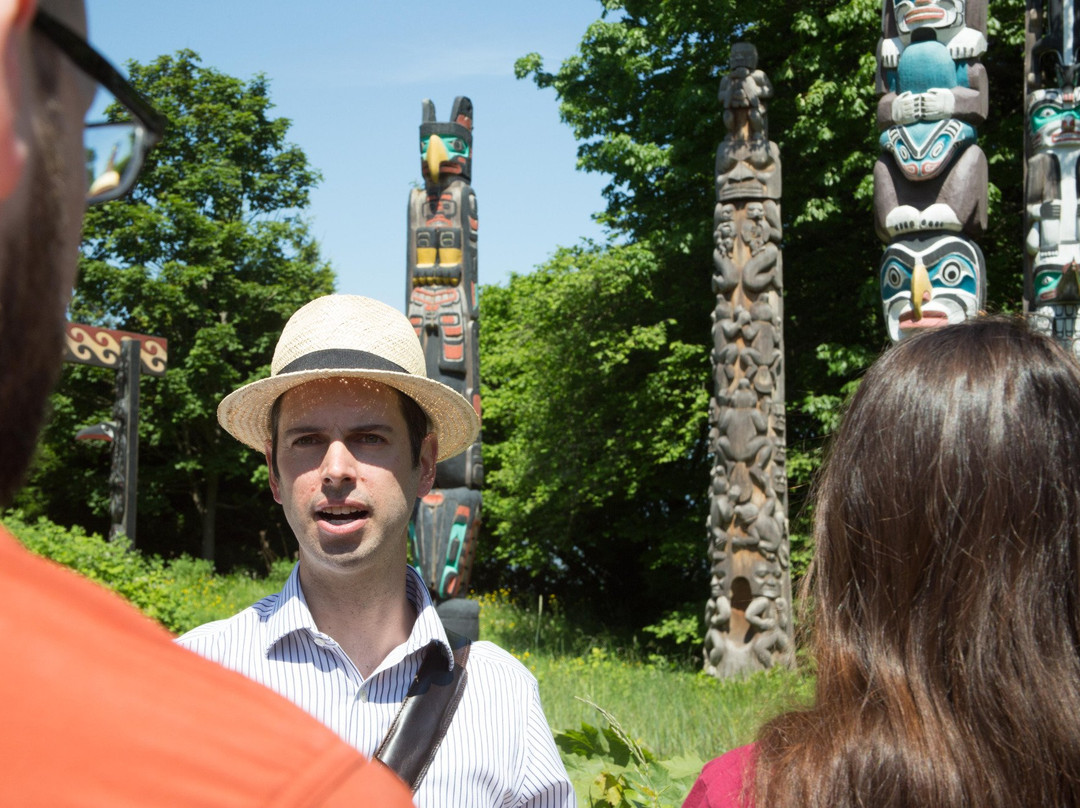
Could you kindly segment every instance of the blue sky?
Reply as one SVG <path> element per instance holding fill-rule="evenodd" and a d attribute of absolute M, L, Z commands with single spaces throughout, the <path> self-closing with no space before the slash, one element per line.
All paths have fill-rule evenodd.
<path fill-rule="evenodd" d="M 276 114 L 291 119 L 290 140 L 300 146 L 324 177 L 307 212 L 313 233 L 338 276 L 338 291 L 372 296 L 404 310 L 406 205 L 411 186 L 420 180 L 418 137 L 422 99 L 433 100 L 439 120 L 446 120 L 455 95 L 470 96 L 475 112 L 473 179 L 479 211 L 479 274 L 481 284 L 504 283 L 510 272 L 528 273 L 561 246 L 604 235 L 591 216 L 603 208 L 604 176 L 576 171 L 576 144 L 568 127 L 560 122 L 555 94 L 512 76 L 515 58 L 536 51 L 551 71 L 576 50 L 586 27 L 603 13 L 599 0 L 557 0 L 527 5 L 516 0 L 478 0 L 457 4 L 379 0 L 316 0 L 307 4 L 277 0 L 87 0 L 91 41 L 121 68 L 128 58 L 144 62 L 185 47 L 198 52 L 204 64 L 246 80 L 260 72 L 268 76 Z"/>

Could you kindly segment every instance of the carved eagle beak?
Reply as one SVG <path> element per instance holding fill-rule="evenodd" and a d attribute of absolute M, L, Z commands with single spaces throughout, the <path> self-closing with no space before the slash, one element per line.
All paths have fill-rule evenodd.
<path fill-rule="evenodd" d="M 449 158 L 449 153 L 444 143 L 438 135 L 432 134 L 429 139 L 426 157 L 430 177 L 433 182 L 438 182 L 440 173 L 440 165 Z"/>
<path fill-rule="evenodd" d="M 917 263 L 914 268 L 911 281 L 911 302 L 915 320 L 919 320 L 922 316 L 922 306 L 932 298 L 932 287 L 926 267 L 922 263 Z"/>

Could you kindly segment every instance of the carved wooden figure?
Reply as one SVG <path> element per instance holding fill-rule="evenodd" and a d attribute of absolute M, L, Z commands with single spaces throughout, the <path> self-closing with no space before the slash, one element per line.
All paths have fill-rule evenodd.
<path fill-rule="evenodd" d="M 988 190 L 986 157 L 976 143 L 976 127 L 985 121 L 988 109 L 986 70 L 978 60 L 986 49 L 986 1 L 976 0 L 882 0 L 882 36 L 878 48 L 877 89 L 882 94 L 877 109 L 881 154 L 874 170 L 875 232 L 888 246 L 880 267 L 882 303 L 889 336 L 895 341 L 917 328 L 933 326 L 978 314 L 985 297 L 985 268 L 975 240 L 986 228 Z M 958 264 L 944 263 L 938 267 L 907 265 L 908 258 L 955 253 L 963 254 L 964 288 L 958 291 L 950 281 Z M 972 278 L 976 288 L 966 288 Z"/>
<path fill-rule="evenodd" d="M 428 374 L 462 393 L 480 413 L 477 291 L 477 204 L 471 185 L 473 107 L 467 96 L 454 99 L 449 122 L 438 122 L 432 101 L 423 101 L 420 131 L 421 170 L 425 186 L 411 191 L 408 208 L 407 288 L 408 314 L 424 349 Z M 467 589 L 480 517 L 483 470 L 479 440 L 464 453 L 438 465 L 434 490 L 418 505 L 413 524 L 413 557 L 436 600 L 455 597 Z"/>
<path fill-rule="evenodd" d="M 780 212 L 781 170 L 777 146 L 768 140 L 766 103 L 774 90 L 758 66 L 756 49 L 748 43 L 736 43 L 732 49 L 729 74 L 721 81 L 719 96 L 728 133 L 717 149 L 712 290 L 717 294 L 712 327 L 715 394 L 710 403 L 710 449 L 715 459 L 710 482 L 710 511 L 707 523 L 711 582 L 705 617 L 704 670 L 715 676 L 730 676 L 792 662 L 784 420 L 781 222 Z"/>
<path fill-rule="evenodd" d="M 1026 250 L 1024 296 L 1025 309 L 1036 330 L 1053 335 L 1078 357 L 1080 352 L 1076 331 L 1080 307 L 1080 216 L 1077 199 L 1080 159 L 1080 110 L 1076 105 L 1077 39 L 1077 20 L 1074 0 L 1028 1 L 1025 85 L 1027 119 L 1025 197 Z"/>

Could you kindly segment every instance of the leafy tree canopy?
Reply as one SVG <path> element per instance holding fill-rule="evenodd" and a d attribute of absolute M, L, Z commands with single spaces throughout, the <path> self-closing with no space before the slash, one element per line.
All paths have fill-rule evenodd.
<path fill-rule="evenodd" d="M 138 187 L 129 197 L 90 209 L 86 219 L 79 280 L 69 315 L 73 321 L 165 337 L 170 343 L 166 377 L 142 379 L 141 392 L 138 546 L 168 555 L 184 551 L 231 561 L 250 558 L 260 547 L 259 531 L 269 530 L 267 541 L 279 555 L 292 545 L 261 483 L 261 458 L 219 429 L 214 412 L 223 395 L 265 373 L 278 334 L 290 313 L 313 297 L 332 291 L 333 279 L 301 214 L 319 177 L 300 149 L 286 140 L 290 121 L 273 117 L 267 79 L 260 75 L 246 82 L 202 65 L 196 53 L 184 50 L 145 65 L 129 63 L 130 80 L 170 121 L 164 140 L 152 151 Z M 69 365 L 54 400 L 54 413 L 31 484 L 18 503 L 31 513 L 44 513 L 57 522 L 107 526 L 106 453 L 98 446 L 73 445 L 75 428 L 111 417 L 112 372 Z M 220 529 L 226 540 L 217 549 L 215 538 Z"/>
<path fill-rule="evenodd" d="M 715 299 L 710 287 L 715 150 L 726 134 L 717 93 L 734 41 L 752 42 L 775 91 L 768 104 L 769 136 L 780 148 L 783 176 L 786 373 L 791 515 L 800 516 L 808 478 L 818 462 L 822 441 L 851 382 L 886 343 L 875 277 L 882 248 L 872 231 L 872 168 L 877 157 L 875 51 L 881 28 L 879 0 L 735 3 L 730 0 L 604 0 L 600 18 L 585 31 L 577 52 L 550 71 L 536 53 L 518 59 L 516 74 L 557 92 L 561 116 L 579 140 L 578 167 L 609 176 L 603 218 L 619 243 L 634 244 L 635 261 L 625 261 L 625 248 L 558 254 L 532 281 L 522 277 L 484 293 L 485 450 L 496 460 L 489 509 L 498 555 L 542 554 L 547 547 L 567 565 L 567 544 L 582 550 L 581 567 L 621 575 L 628 565 L 638 565 L 637 582 L 655 575 L 656 554 L 628 555 L 629 536 L 679 535 L 680 551 L 666 556 L 691 582 L 700 570 L 689 561 L 696 552 L 705 565 L 704 499 L 711 462 L 704 451 L 710 313 Z M 978 134 L 990 165 L 990 228 L 980 242 L 989 264 L 991 309 L 1019 309 L 1021 282 L 1023 4 L 1016 0 L 991 4 L 988 53 L 983 57 L 990 79 L 990 117 Z M 512 380 L 504 371 L 506 320 L 516 321 L 513 345 L 532 333 L 531 362 L 556 361 L 554 375 L 579 379 L 590 391 L 562 390 L 560 380 Z M 652 356 L 629 352 L 620 374 L 610 375 L 591 340 L 628 339 L 639 331 L 662 335 Z M 584 280 L 602 267 L 604 289 L 629 288 L 614 311 L 595 309 L 596 290 Z M 605 488 L 589 482 L 583 464 L 617 483 Z M 651 449 L 629 452 L 623 425 Z M 682 522 L 664 516 L 682 492 Z M 533 453 L 525 463 L 518 440 L 528 432 Z M 564 424 L 569 447 L 543 425 Z M 559 300 L 546 319 L 536 297 Z M 558 328 L 533 327 L 531 319 L 559 321 Z M 707 595 L 703 585 L 672 600 Z M 631 456 L 634 474 L 614 473 Z M 647 407 L 651 390 L 664 407 Z M 584 502 L 596 520 L 580 520 Z M 805 523 L 796 519 L 792 530 L 805 533 Z M 676 437 L 663 425 L 682 424 Z"/>
<path fill-rule="evenodd" d="M 685 569 L 699 565 L 700 504 L 706 485 L 698 476 L 705 449 L 699 438 L 707 418 L 708 353 L 704 346 L 681 341 L 675 322 L 661 313 L 655 296 L 661 268 L 649 250 L 633 245 L 609 249 L 589 246 L 560 250 L 548 264 L 529 275 L 513 276 L 506 287 L 486 286 L 482 295 L 485 457 L 485 520 L 498 542 L 484 541 L 478 576 L 516 585 L 535 584 L 568 600 L 611 604 L 625 618 L 649 612 L 680 588 Z"/>

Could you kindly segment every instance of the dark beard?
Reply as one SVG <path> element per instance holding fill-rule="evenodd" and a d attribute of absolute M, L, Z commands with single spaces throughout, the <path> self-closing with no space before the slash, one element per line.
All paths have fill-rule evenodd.
<path fill-rule="evenodd" d="M 55 138 L 56 133 L 45 114 L 35 124 L 35 144 L 27 168 L 32 191 L 21 231 L 0 247 L 0 346 L 0 505 L 9 504 L 33 456 L 45 414 L 48 397 L 59 375 L 64 342 L 63 315 L 58 280 L 66 275 L 59 266 L 58 233 L 60 229 L 62 172 Z"/>

